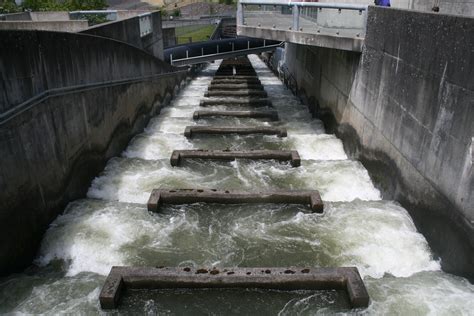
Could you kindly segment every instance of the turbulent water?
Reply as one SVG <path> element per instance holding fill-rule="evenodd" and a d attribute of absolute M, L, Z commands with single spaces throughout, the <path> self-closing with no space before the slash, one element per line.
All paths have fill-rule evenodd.
<path fill-rule="evenodd" d="M 168 107 L 152 120 L 143 133 L 135 137 L 121 156 L 111 159 L 102 173 L 93 181 L 86 198 L 70 203 L 62 215 L 53 222 L 45 235 L 35 263 L 37 267 L 0 280 L 0 313 L 102 313 L 97 300 L 101 287 L 112 265 L 249 267 L 256 266 L 300 266 L 317 267 L 356 266 L 364 278 L 371 300 L 369 308 L 357 312 L 370 314 L 427 315 L 466 315 L 474 313 L 474 286 L 464 279 L 440 271 L 440 262 L 434 259 L 426 240 L 416 229 L 407 211 L 395 202 L 382 200 L 363 165 L 346 157 L 341 141 L 334 136 L 325 134 L 322 122 L 312 118 L 307 110 L 282 84 L 256 56 L 249 56 L 282 121 L 268 122 L 255 119 L 212 119 L 193 121 L 192 114 L 196 110 L 219 63 L 209 65 L 199 77 L 186 86 Z M 153 291 L 128 291 L 117 313 L 213 315 L 305 315 L 335 313 L 352 313 L 345 293 L 335 291 L 184 290 L 159 290 Z M 149 213 L 144 205 L 152 188 L 218 188 L 259 190 L 283 188 L 294 189 L 319 189 L 325 204 L 325 215 L 312 214 L 307 207 L 295 205 L 225 205 L 199 204 L 161 207 L 159 213 Z M 302 159 L 302 166 L 294 169 L 289 164 L 266 161 L 255 162 L 242 160 L 231 162 L 187 161 L 182 167 L 173 168 L 168 164 L 172 149 L 297 149 Z M 287 127 L 288 138 L 272 136 L 216 136 L 187 139 L 182 135 L 186 125 L 262 125 Z M 212 107 L 219 110 L 232 107 Z"/>

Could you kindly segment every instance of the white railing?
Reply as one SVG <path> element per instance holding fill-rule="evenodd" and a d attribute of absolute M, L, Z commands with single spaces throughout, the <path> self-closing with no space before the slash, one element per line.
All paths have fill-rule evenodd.
<path fill-rule="evenodd" d="M 362 38 L 365 36 L 367 17 L 367 5 L 342 3 L 302 2 L 280 1 L 250 0 L 240 0 L 237 9 L 237 24 L 240 26 L 249 26 L 261 28 L 268 28 L 278 30 L 347 37 Z"/>

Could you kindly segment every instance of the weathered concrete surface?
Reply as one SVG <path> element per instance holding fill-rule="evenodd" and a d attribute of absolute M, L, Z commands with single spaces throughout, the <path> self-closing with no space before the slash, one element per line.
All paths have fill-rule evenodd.
<path fill-rule="evenodd" d="M 195 159 L 202 159 L 223 160 L 232 161 L 236 159 L 268 160 L 290 161 L 292 167 L 299 167 L 301 163 L 299 155 L 297 151 L 269 150 L 234 151 L 218 150 L 173 150 L 170 160 L 171 166 L 179 166 L 182 160 L 190 158 Z"/>
<path fill-rule="evenodd" d="M 258 80 L 258 76 L 256 75 L 215 75 L 213 79 L 216 80 L 228 80 L 226 79 L 233 80 L 238 80 L 245 79 L 253 81 L 251 80 Z"/>
<path fill-rule="evenodd" d="M 233 84 L 238 84 L 245 85 L 243 84 L 252 85 L 261 85 L 261 83 L 259 79 L 255 77 L 256 78 L 248 79 L 243 79 L 227 77 L 228 78 L 215 78 L 211 81 L 210 85 L 219 85 L 224 84 L 228 85 L 230 84 L 235 85 Z"/>
<path fill-rule="evenodd" d="M 256 38 L 261 38 L 271 40 L 284 41 L 284 42 L 315 46 L 349 51 L 360 52 L 362 51 L 364 40 L 363 38 L 349 37 L 330 35 L 318 34 L 314 32 L 297 31 L 287 30 L 280 30 L 276 29 L 251 26 L 237 25 L 237 34 L 240 36 L 246 36 Z"/>
<path fill-rule="evenodd" d="M 170 190 L 164 189 L 154 189 L 151 194 L 147 204 L 148 211 L 156 212 L 161 204 L 189 204 L 201 202 L 208 203 L 233 204 L 254 203 L 267 203 L 290 204 L 308 204 L 313 212 L 322 213 L 324 208 L 319 192 L 315 190 L 308 190 L 304 191 L 300 190 L 274 191 L 252 192 L 205 189 L 174 189 Z"/>
<path fill-rule="evenodd" d="M 237 91 L 235 90 L 224 90 L 226 89 L 220 90 L 212 89 L 212 90 L 205 93 L 205 97 L 219 97 L 228 96 L 232 97 L 239 96 L 262 97 L 267 97 L 267 93 L 265 91 L 259 90 L 242 89 Z"/>
<path fill-rule="evenodd" d="M 474 19 L 429 13 L 374 7 L 370 7 L 365 49 L 362 55 L 334 50 L 313 48 L 297 45 L 287 45 L 285 61 L 290 71 L 296 79 L 300 96 L 309 106 L 313 113 L 322 117 L 329 132 L 336 132 L 343 140 L 347 152 L 364 163 L 375 182 L 384 194 L 384 198 L 398 200 L 411 214 L 418 228 L 426 237 L 435 253 L 441 257 L 444 270 L 474 279 L 474 186 L 473 165 L 474 105 Z"/>
<path fill-rule="evenodd" d="M 230 134 L 249 135 L 259 134 L 262 135 L 276 135 L 279 137 L 287 137 L 287 132 L 286 128 L 278 127 L 260 126 L 262 127 L 230 127 L 208 126 L 187 126 L 184 133 L 185 137 L 190 138 L 200 134 L 211 135 L 226 135 Z"/>
<path fill-rule="evenodd" d="M 150 55 L 131 46 L 112 40 L 70 33 L 36 32 L 4 32 L 0 33 L 0 85 L 9 89 L 1 90 L 0 101 L 2 111 L 0 123 L 0 227 L 0 275 L 22 270 L 30 264 L 35 255 L 43 234 L 49 224 L 64 208 L 69 201 L 85 196 L 91 180 L 103 169 L 107 160 L 121 152 L 134 134 L 141 131 L 152 114 L 157 112 L 172 96 L 186 77 L 186 72 L 165 74 L 159 73 L 171 69 Z M 82 80 L 91 83 L 87 85 L 79 85 Z M 24 100 L 36 94 L 41 97 Z M 24 102 L 15 108 L 16 103 Z M 128 75 L 131 80 L 125 80 Z"/>
<path fill-rule="evenodd" d="M 202 118 L 213 117 L 220 117 L 225 116 L 229 117 L 250 118 L 267 118 L 273 121 L 279 121 L 278 111 L 195 111 L 193 115 L 193 119 L 197 120 Z"/>
<path fill-rule="evenodd" d="M 224 84 L 226 83 L 220 84 L 215 83 L 210 85 L 209 85 L 208 89 L 209 91 L 214 90 L 238 90 L 242 89 L 246 90 L 264 90 L 264 89 L 263 85 L 259 84 L 240 83 L 234 84 Z"/>
<path fill-rule="evenodd" d="M 103 309 L 117 308 L 123 288 L 140 289 L 153 289 L 186 288 L 200 289 L 205 288 L 253 288 L 287 290 L 326 290 L 333 289 L 346 290 L 353 308 L 366 308 L 369 304 L 369 296 L 357 268 L 353 267 L 330 268 L 280 267 L 234 268 L 197 268 L 187 267 L 183 268 L 171 267 L 154 268 L 150 267 L 123 267 L 113 266 L 106 280 L 99 297 L 100 303 Z"/>
<path fill-rule="evenodd" d="M 132 78 L 172 71 L 172 67 L 147 53 L 120 42 L 83 34 L 49 32 L 43 31 L 0 31 L 0 84 L 4 88 L 0 90 L 0 113 L 4 113 L 25 101 L 47 90 L 93 83 Z M 120 67 L 113 68 L 107 65 L 120 65 Z"/>
<path fill-rule="evenodd" d="M 161 15 L 159 11 L 155 11 L 151 13 L 152 32 L 149 34 L 142 37 L 140 33 L 140 17 L 136 16 L 129 18 L 97 25 L 86 30 L 82 31 L 82 33 L 87 34 L 109 38 L 124 42 L 146 51 L 163 61 L 163 48 L 164 50 L 163 36 L 161 22 Z"/>
<path fill-rule="evenodd" d="M 199 105 L 203 107 L 208 106 L 230 105 L 241 106 L 248 106 L 259 107 L 272 106 L 272 105 L 271 101 L 267 99 L 251 98 L 225 98 L 221 99 L 209 99 L 201 100 Z"/>
<path fill-rule="evenodd" d="M 49 31 L 72 32 L 79 32 L 89 28 L 87 20 L 76 20 L 74 21 L 0 21 L 0 30 L 40 30 Z"/>

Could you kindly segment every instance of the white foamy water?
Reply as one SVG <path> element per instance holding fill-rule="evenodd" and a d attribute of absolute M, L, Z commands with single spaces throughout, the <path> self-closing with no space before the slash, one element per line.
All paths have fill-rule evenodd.
<path fill-rule="evenodd" d="M 425 239 L 416 229 L 406 210 L 395 202 L 382 200 L 361 162 L 347 159 L 342 142 L 333 135 L 325 135 L 322 121 L 312 118 L 307 109 L 282 84 L 256 56 L 249 56 L 281 120 L 277 122 L 252 119 L 217 118 L 195 121 L 192 113 L 197 110 L 244 109 L 239 107 L 220 106 L 204 108 L 198 106 L 219 63 L 208 66 L 201 75 L 189 83 L 160 115 L 152 119 L 143 133 L 135 137 L 120 157 L 111 159 L 103 172 L 95 178 L 85 199 L 72 202 L 48 229 L 35 262 L 41 267 L 37 273 L 15 275 L 0 281 L 0 313 L 99 313 L 98 296 L 105 277 L 112 265 L 161 266 L 300 266 L 317 267 L 356 266 L 364 278 L 371 300 L 370 308 L 358 312 L 373 315 L 389 314 L 410 315 L 470 315 L 474 309 L 474 287 L 465 280 L 442 272 Z M 158 294 L 143 293 L 130 300 L 125 298 L 120 311 L 126 313 L 189 314 L 266 314 L 279 315 L 344 313 L 351 312 L 336 292 L 223 291 L 180 291 L 163 291 Z M 199 204 L 161 207 L 158 214 L 147 212 L 145 204 L 153 188 L 192 188 L 243 189 L 251 191 L 277 189 L 318 189 L 325 203 L 325 214 L 312 214 L 306 205 L 233 205 Z M 169 161 L 173 149 L 221 149 L 225 148 L 238 150 L 253 149 L 290 149 L 298 151 L 302 159 L 301 167 L 293 169 L 289 164 L 270 161 L 245 161 L 223 162 L 196 160 L 185 161 L 182 167 L 171 168 Z M 183 134 L 186 125 L 259 125 L 287 127 L 288 138 L 269 136 L 217 136 L 186 139 Z"/>

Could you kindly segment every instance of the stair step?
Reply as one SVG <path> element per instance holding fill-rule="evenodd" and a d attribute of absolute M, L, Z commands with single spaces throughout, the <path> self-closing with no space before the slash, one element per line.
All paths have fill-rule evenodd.
<path fill-rule="evenodd" d="M 236 159 L 268 160 L 286 161 L 290 161 L 292 167 L 299 167 L 301 164 L 301 160 L 297 151 L 271 150 L 262 150 L 240 151 L 212 150 L 173 150 L 170 160 L 171 166 L 179 166 L 181 161 L 184 159 L 204 159 L 221 160 L 232 161 Z"/>
<path fill-rule="evenodd" d="M 186 138 L 191 138 L 195 135 L 199 134 L 216 135 L 224 135 L 231 134 L 248 135 L 257 134 L 264 135 L 276 135 L 279 137 L 287 137 L 287 132 L 286 128 L 278 127 L 270 127 L 266 126 L 260 127 L 230 127 L 208 126 L 186 126 L 184 134 Z"/>
<path fill-rule="evenodd" d="M 294 204 L 308 204 L 313 212 L 322 213 L 324 208 L 319 192 L 315 190 L 286 190 L 255 192 L 250 192 L 230 190 L 200 189 L 154 189 L 151 194 L 147 204 L 148 211 L 153 212 L 157 212 L 161 204 L 172 204 L 179 205 L 183 204 L 202 203 L 235 204 L 254 203 Z"/>
<path fill-rule="evenodd" d="M 300 290 L 343 290 L 347 291 L 352 308 L 364 308 L 369 306 L 369 295 L 357 268 L 353 267 L 325 268 L 285 267 L 226 268 L 163 267 L 133 267 L 113 266 L 104 284 L 99 297 L 100 304 L 103 309 L 112 309 L 118 307 L 122 292 L 126 289 L 166 289 L 177 288 L 196 289 L 211 288 L 215 289 L 230 288 L 237 288 L 246 289 L 253 288 L 283 290 L 287 291 Z"/>
<path fill-rule="evenodd" d="M 197 120 L 202 118 L 213 117 L 228 117 L 249 118 L 267 118 L 274 121 L 278 121 L 279 119 L 278 113 L 275 111 L 206 111 L 195 111 L 193 115 L 193 119 Z"/>

